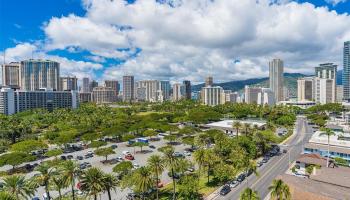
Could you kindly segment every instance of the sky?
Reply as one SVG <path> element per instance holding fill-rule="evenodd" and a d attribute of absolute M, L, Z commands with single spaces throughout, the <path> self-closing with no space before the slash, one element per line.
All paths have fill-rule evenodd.
<path fill-rule="evenodd" d="M 174 83 L 186 79 L 196 83 L 203 82 L 205 77 L 209 75 L 214 76 L 214 82 L 221 82 L 268 76 L 268 61 L 276 57 L 284 60 L 285 72 L 312 74 L 315 66 L 326 61 L 338 64 L 338 69 L 342 69 L 342 52 L 343 42 L 350 40 L 350 0 L 189 0 L 29 0 L 0 0 L 0 43 L 1 63 L 35 58 L 48 59 L 61 62 L 61 75 L 75 75 L 80 79 L 85 76 L 100 81 L 108 79 L 121 80 L 122 76 L 127 74 L 134 75 L 136 80 L 148 79 L 169 80 Z"/>

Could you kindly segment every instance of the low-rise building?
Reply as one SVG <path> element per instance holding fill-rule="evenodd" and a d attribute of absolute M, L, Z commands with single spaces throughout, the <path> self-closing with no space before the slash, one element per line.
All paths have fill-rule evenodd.
<path fill-rule="evenodd" d="M 260 129 L 264 129 L 264 128 L 266 125 L 266 121 L 260 120 L 254 120 L 250 119 L 252 120 L 226 120 L 210 123 L 205 125 L 205 127 L 212 129 L 216 129 L 221 130 L 226 133 L 229 134 L 236 134 L 236 129 L 232 127 L 235 122 L 238 122 L 242 124 L 248 124 L 252 126 L 256 126 Z"/>
<path fill-rule="evenodd" d="M 74 109 L 78 107 L 79 104 L 78 99 L 78 93 L 75 91 L 54 91 L 51 89 L 42 89 L 34 91 L 28 91 L 18 90 L 14 91 L 13 89 L 7 88 L 2 88 L 0 91 L 0 113 L 7 115 L 13 114 L 27 110 L 39 108 L 43 108 L 51 111 L 57 108 L 70 108 Z"/>

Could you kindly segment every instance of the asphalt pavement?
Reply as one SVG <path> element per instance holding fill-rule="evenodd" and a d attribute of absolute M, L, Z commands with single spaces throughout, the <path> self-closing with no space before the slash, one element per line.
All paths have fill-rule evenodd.
<path fill-rule="evenodd" d="M 295 129 L 295 134 L 284 144 L 287 145 L 280 148 L 283 149 L 287 149 L 287 153 L 272 157 L 270 160 L 258 169 L 259 175 L 258 177 L 253 174 L 250 176 L 235 188 L 232 189 L 230 193 L 225 196 L 221 196 L 217 193 L 211 196 L 211 198 L 207 198 L 207 200 L 211 199 L 220 200 L 235 200 L 239 199 L 240 194 L 247 186 L 258 192 L 259 196 L 263 199 L 269 194 L 268 188 L 271 184 L 274 179 L 279 175 L 284 173 L 289 167 L 290 163 L 294 162 L 303 149 L 303 145 L 309 140 L 313 132 L 312 128 L 307 124 L 306 118 L 302 116 L 298 116 Z"/>

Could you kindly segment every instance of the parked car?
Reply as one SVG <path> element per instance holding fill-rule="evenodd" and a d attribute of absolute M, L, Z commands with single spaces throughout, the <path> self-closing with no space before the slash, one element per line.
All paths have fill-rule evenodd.
<path fill-rule="evenodd" d="M 257 163 L 257 167 L 261 167 L 263 164 L 263 162 L 261 161 Z"/>
<path fill-rule="evenodd" d="M 227 185 L 223 186 L 223 187 L 220 191 L 220 195 L 224 196 L 228 194 L 231 190 L 230 186 L 228 185 Z"/>
<path fill-rule="evenodd" d="M 246 177 L 245 174 L 240 174 L 237 178 L 238 183 L 239 182 L 243 182 Z"/>
<path fill-rule="evenodd" d="M 287 153 L 289 151 L 287 149 L 283 149 L 283 153 Z"/>
<path fill-rule="evenodd" d="M 67 159 L 73 159 L 73 155 L 67 155 Z"/>
<path fill-rule="evenodd" d="M 177 157 L 184 157 L 184 155 L 182 153 L 178 152 L 174 152 L 174 156 Z"/>
<path fill-rule="evenodd" d="M 149 148 L 153 149 L 157 149 L 156 148 L 154 145 L 149 145 Z"/>
<path fill-rule="evenodd" d="M 133 163 L 133 168 L 136 169 L 140 168 L 140 165 L 136 163 Z"/>
<path fill-rule="evenodd" d="M 132 154 L 127 154 L 126 156 L 125 154 L 125 159 L 130 160 L 134 160 L 134 156 L 130 155 Z"/>
<path fill-rule="evenodd" d="M 111 145 L 112 150 L 113 149 L 116 149 L 118 146 L 115 144 Z"/>
<path fill-rule="evenodd" d="M 122 162 L 124 159 L 123 158 L 119 156 L 119 157 L 116 158 L 118 162 Z"/>
<path fill-rule="evenodd" d="M 128 151 L 123 151 L 122 153 L 123 155 L 127 155 L 132 154 Z"/>
<path fill-rule="evenodd" d="M 236 180 L 233 180 L 229 182 L 229 184 L 230 188 L 234 188 L 238 186 L 239 184 L 240 183 Z"/>
<path fill-rule="evenodd" d="M 190 167 L 186 170 L 189 172 L 194 172 L 195 171 L 194 167 Z"/>
<path fill-rule="evenodd" d="M 180 174 L 175 172 L 173 176 L 171 172 L 168 172 L 168 176 L 171 177 L 173 177 L 175 179 L 180 179 L 181 175 L 180 177 Z"/>
<path fill-rule="evenodd" d="M 191 156 L 191 153 L 187 151 L 185 151 L 182 153 L 186 156 Z"/>
<path fill-rule="evenodd" d="M 38 197 L 33 197 L 32 200 L 40 200 L 40 198 Z"/>
<path fill-rule="evenodd" d="M 77 158 L 76 156 L 77 160 L 83 160 L 84 159 L 83 156 L 77 156 Z"/>
<path fill-rule="evenodd" d="M 67 158 L 68 157 L 64 156 L 59 157 L 62 159 L 60 160 L 67 160 Z"/>

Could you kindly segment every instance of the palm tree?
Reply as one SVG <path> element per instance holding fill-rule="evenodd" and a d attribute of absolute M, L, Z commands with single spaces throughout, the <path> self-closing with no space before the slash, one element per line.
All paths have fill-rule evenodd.
<path fill-rule="evenodd" d="M 258 191 L 254 191 L 250 188 L 246 188 L 240 195 L 240 200 L 260 200 L 260 198 L 257 192 Z"/>
<path fill-rule="evenodd" d="M 62 189 L 66 188 L 67 187 L 66 178 L 66 177 L 60 175 L 58 176 L 54 176 L 52 179 L 52 185 L 55 190 L 58 191 L 59 195 L 59 199 L 61 200 L 62 199 L 62 195 L 61 193 Z"/>
<path fill-rule="evenodd" d="M 36 189 L 32 183 L 28 180 L 25 179 L 25 176 L 21 175 L 11 175 L 13 176 L 8 176 L 3 179 L 3 190 L 9 193 L 10 194 L 14 194 L 16 197 L 16 199 L 22 198 L 27 199 L 27 197 L 31 197 L 34 196 Z"/>
<path fill-rule="evenodd" d="M 80 184 L 81 190 L 87 192 L 87 194 L 94 197 L 94 200 L 97 200 L 97 195 L 105 189 L 103 184 L 104 174 L 100 169 L 94 167 L 92 168 L 87 169 L 89 170 L 84 171 L 80 178 Z"/>
<path fill-rule="evenodd" d="M 329 167 L 329 163 L 330 151 L 330 136 L 335 135 L 335 134 L 331 129 L 327 128 L 323 128 L 322 131 L 323 132 L 319 135 L 323 136 L 321 135 L 326 135 L 328 139 L 328 147 L 327 160 L 326 162 L 328 163 L 326 164 L 327 168 Z"/>
<path fill-rule="evenodd" d="M 239 129 L 241 129 L 242 125 L 239 121 L 235 121 L 232 125 L 232 127 L 236 129 L 236 137 L 238 138 Z"/>
<path fill-rule="evenodd" d="M 105 174 L 103 180 L 103 184 L 105 191 L 107 191 L 108 196 L 109 200 L 113 199 L 111 197 L 111 190 L 115 190 L 118 185 L 119 185 L 119 181 L 118 180 L 115 176 L 116 175 L 110 174 Z"/>
<path fill-rule="evenodd" d="M 271 193 L 271 197 L 276 199 L 279 200 L 290 200 L 291 198 L 290 190 L 289 189 L 288 185 L 284 183 L 281 179 L 275 179 L 274 181 L 273 179 L 272 185 L 268 188 Z"/>
<path fill-rule="evenodd" d="M 174 175 L 175 171 L 176 168 L 179 162 L 179 160 L 178 158 L 174 156 L 174 148 L 173 147 L 165 149 L 163 158 L 165 166 L 167 166 L 170 170 L 172 175 L 173 189 L 173 200 L 177 199 L 176 198 L 176 184 Z"/>
<path fill-rule="evenodd" d="M 156 195 L 156 199 L 158 200 L 159 198 L 159 191 L 158 186 L 159 180 L 159 176 L 164 170 L 164 163 L 160 156 L 158 155 L 152 155 L 148 160 L 148 165 L 153 173 L 155 177 Z"/>
<path fill-rule="evenodd" d="M 245 157 L 243 165 L 245 169 L 245 171 L 247 174 L 250 170 L 252 172 L 257 176 L 259 176 L 259 174 L 257 170 L 257 165 L 255 160 L 250 159 L 247 157 Z M 248 176 L 246 179 L 247 187 L 249 187 L 248 178 Z"/>
<path fill-rule="evenodd" d="M 205 150 L 204 156 L 205 164 L 207 168 L 207 183 L 209 183 L 210 179 L 210 172 L 214 165 L 217 161 L 218 159 L 213 150 L 209 149 Z"/>
<path fill-rule="evenodd" d="M 76 162 L 69 160 L 64 162 L 63 162 L 60 167 L 61 171 L 62 169 L 62 174 L 64 178 L 65 176 L 66 185 L 70 185 L 71 187 L 72 195 L 72 199 L 75 200 L 75 189 L 74 191 L 75 183 L 75 179 L 80 171 L 80 170 Z"/>
<path fill-rule="evenodd" d="M 46 194 L 47 194 L 47 198 L 50 200 L 51 199 L 50 194 L 49 188 L 49 184 L 52 179 L 53 176 L 57 174 L 55 169 L 50 166 L 49 165 L 48 163 L 44 163 L 40 165 L 36 168 L 36 171 L 40 172 L 40 175 L 36 177 L 39 184 L 44 185 Z"/>
<path fill-rule="evenodd" d="M 205 163 L 205 159 L 204 154 L 205 156 L 205 150 L 201 148 L 197 150 L 194 153 L 194 160 L 198 165 L 199 168 L 198 172 L 199 178 L 200 176 L 201 168 L 203 167 Z"/>
<path fill-rule="evenodd" d="M 18 200 L 18 198 L 12 194 L 7 192 L 1 191 L 0 192 L 0 199 L 3 200 Z"/>
<path fill-rule="evenodd" d="M 144 166 L 140 168 L 135 172 L 134 176 L 136 184 L 135 186 L 136 186 L 135 190 L 141 192 L 143 200 L 144 198 L 145 200 L 145 193 L 151 188 L 153 184 L 152 175 L 150 169 L 147 167 Z"/>

